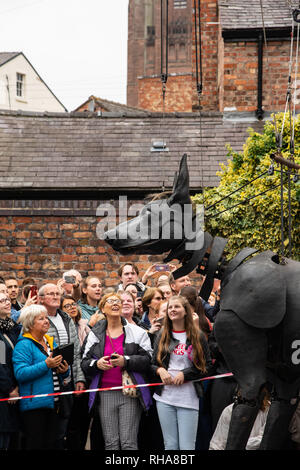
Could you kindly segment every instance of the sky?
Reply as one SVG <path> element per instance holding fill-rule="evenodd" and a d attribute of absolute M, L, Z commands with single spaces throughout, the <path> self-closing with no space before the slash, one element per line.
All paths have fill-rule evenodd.
<path fill-rule="evenodd" d="M 87 100 L 91 95 L 126 104 L 127 60 L 128 0 L 0 0 L 0 16 L 1 20 L 0 35 L 0 52 L 23 52 L 26 57 L 46 84 L 67 109 L 71 111 Z"/>

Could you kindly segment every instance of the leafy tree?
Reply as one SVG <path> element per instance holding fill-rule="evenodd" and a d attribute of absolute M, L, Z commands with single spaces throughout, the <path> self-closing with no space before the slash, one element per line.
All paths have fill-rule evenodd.
<path fill-rule="evenodd" d="M 265 122 L 264 131 L 261 135 L 252 129 L 248 130 L 249 136 L 246 141 L 242 152 L 235 152 L 228 146 L 228 157 L 227 165 L 221 164 L 221 171 L 217 173 L 220 178 L 219 187 L 204 190 L 205 208 L 205 229 L 215 236 L 221 236 L 228 239 L 227 251 L 232 258 L 239 250 L 248 245 L 257 248 L 261 251 L 268 250 L 281 253 L 281 206 L 280 165 L 271 160 L 271 155 L 275 153 L 277 149 L 275 128 L 273 120 Z M 300 174 L 298 182 L 293 179 L 295 171 L 291 170 L 291 185 L 292 258 L 300 260 L 300 223 L 299 219 L 300 191 Z M 290 148 L 291 124 L 289 117 L 279 113 L 276 117 L 276 128 L 280 132 L 284 121 L 284 127 L 282 135 L 281 155 L 287 159 L 291 158 Z M 288 186 L 287 167 L 283 167 L 284 172 L 283 179 L 284 236 L 285 256 L 289 256 L 288 243 Z M 294 156 L 295 162 L 300 163 L 300 116 L 294 121 Z M 192 198 L 194 203 L 203 204 L 203 196 L 199 194 Z M 215 205 L 217 201 L 237 190 L 236 192 Z M 273 174 L 268 174 L 272 163 L 275 170 Z M 262 177 L 258 176 L 265 173 Z"/>

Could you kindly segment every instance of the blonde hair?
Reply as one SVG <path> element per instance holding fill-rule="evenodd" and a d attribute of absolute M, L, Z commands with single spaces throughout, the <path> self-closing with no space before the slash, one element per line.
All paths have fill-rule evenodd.
<path fill-rule="evenodd" d="M 21 313 L 19 319 L 19 320 L 22 325 L 24 334 L 25 333 L 29 333 L 32 328 L 34 324 L 36 317 L 42 314 L 44 314 L 48 315 L 47 309 L 42 305 L 38 304 L 34 304 L 29 306 L 22 309 L 21 308 Z"/>
<path fill-rule="evenodd" d="M 106 302 L 108 298 L 113 296 L 119 298 L 121 300 L 122 300 L 120 295 L 114 292 L 112 292 L 107 294 L 102 297 L 99 303 L 99 308 L 103 314 L 103 307 L 104 307 Z"/>

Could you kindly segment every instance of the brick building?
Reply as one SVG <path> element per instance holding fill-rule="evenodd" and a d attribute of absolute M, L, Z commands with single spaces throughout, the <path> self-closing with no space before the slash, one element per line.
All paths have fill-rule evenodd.
<path fill-rule="evenodd" d="M 201 49 L 203 89 L 201 100 L 201 105 L 205 111 L 215 111 L 253 114 L 260 119 L 264 116 L 264 112 L 284 111 L 288 83 L 292 27 L 296 25 L 292 17 L 292 9 L 298 7 L 299 2 L 284 0 L 254 0 L 247 2 L 240 0 L 200 0 L 201 45 L 197 42 L 198 71 Z M 127 101 L 128 105 L 161 112 L 163 107 L 161 74 L 161 55 L 160 0 L 130 0 L 129 8 L 128 57 L 128 84 Z M 194 0 L 169 0 L 169 76 L 166 87 L 165 104 L 165 111 L 196 111 L 199 107 L 195 76 L 196 72 L 195 18 Z M 293 66 L 292 81 L 294 81 L 296 37 L 293 43 Z M 199 12 L 196 8 L 197 32 L 199 23 Z M 296 108 L 299 107 L 297 96 Z"/>
<path fill-rule="evenodd" d="M 48 278 L 57 279 L 62 272 L 72 267 L 81 271 L 83 276 L 96 271 L 107 286 L 118 284 L 117 270 L 120 262 L 134 260 L 142 271 L 159 258 L 144 256 L 123 258 L 97 237 L 96 227 L 104 218 L 97 210 L 100 204 L 112 203 L 119 217 L 129 215 L 119 213 L 119 196 L 127 197 L 129 206 L 142 202 L 147 194 L 171 188 L 175 172 L 183 152 L 188 154 L 191 193 L 199 193 L 203 188 L 217 185 L 219 164 L 227 160 L 226 144 L 230 144 L 235 151 L 241 151 L 250 126 L 260 133 L 264 127 L 261 118 L 266 119 L 272 110 L 284 110 L 288 77 L 291 23 L 291 13 L 286 0 L 263 0 L 264 19 L 268 40 L 267 51 L 262 42 L 262 19 L 259 0 L 253 0 L 247 4 L 241 0 L 201 0 L 203 82 L 201 126 L 195 82 L 195 44 L 193 38 L 193 0 L 168 0 L 171 7 L 169 19 L 169 72 L 164 113 L 162 103 L 158 0 L 130 0 L 129 7 L 128 66 L 128 107 L 92 96 L 73 113 L 32 113 L 0 111 L 0 250 L 1 256 L 0 275 L 15 270 L 20 280 L 27 276 L 33 276 L 40 280 Z M 161 142 L 165 142 L 166 148 L 159 148 Z"/>
<path fill-rule="evenodd" d="M 58 279 L 62 272 L 72 267 L 79 270 L 84 276 L 96 271 L 107 286 L 118 284 L 117 270 L 120 262 L 132 260 L 137 263 L 142 272 L 153 262 L 161 259 L 160 257 L 136 256 L 124 257 L 116 253 L 102 240 L 97 237 L 97 225 L 105 216 L 97 210 L 99 205 L 109 203 L 115 206 L 117 216 L 128 216 L 119 209 L 119 196 L 128 197 L 128 207 L 141 202 L 147 194 L 172 188 L 174 175 L 183 152 L 188 154 L 191 194 L 199 192 L 203 186 L 212 186 L 218 183 L 216 172 L 219 168 L 219 163 L 226 161 L 226 143 L 231 144 L 234 150 L 241 150 L 246 137 L 249 123 L 224 120 L 220 113 L 206 113 L 203 117 L 203 137 L 199 141 L 199 117 L 194 113 L 171 113 L 162 118 L 161 114 L 147 112 L 145 116 L 123 111 L 119 113 L 114 112 L 90 113 L 32 113 L 0 111 L 0 236 L 0 275 L 15 270 L 20 280 L 30 275 L 38 279 Z M 154 141 L 162 139 L 162 131 L 169 151 L 157 153 Z M 258 121 L 251 123 L 255 130 L 261 131 L 262 123 Z"/>

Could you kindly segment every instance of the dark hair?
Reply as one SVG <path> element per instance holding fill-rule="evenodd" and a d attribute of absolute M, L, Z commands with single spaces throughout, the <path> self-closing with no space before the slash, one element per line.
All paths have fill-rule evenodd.
<path fill-rule="evenodd" d="M 12 279 L 17 281 L 17 278 L 15 273 L 11 273 L 8 275 L 4 276 L 4 281 L 12 280 Z"/>
<path fill-rule="evenodd" d="M 129 283 L 127 284 L 126 285 L 126 286 L 124 290 L 126 290 L 128 286 L 135 286 L 138 292 L 140 290 L 138 285 L 135 283 Z"/>
<path fill-rule="evenodd" d="M 81 311 L 75 299 L 72 295 L 66 295 L 68 294 L 61 296 L 60 309 L 63 310 L 63 306 L 64 300 L 72 300 L 76 303 L 77 309 L 77 314 L 74 320 L 76 324 L 77 323 L 78 323 L 81 318 Z"/>
<path fill-rule="evenodd" d="M 126 262 L 125 264 L 118 269 L 118 273 L 119 277 L 121 277 L 123 272 L 124 267 L 128 265 L 133 267 L 133 268 L 137 275 L 139 275 L 139 271 L 137 266 L 134 263 L 130 262 Z"/>
<path fill-rule="evenodd" d="M 193 309 L 197 314 L 199 318 L 199 327 L 207 337 L 210 333 L 210 329 L 208 321 L 206 317 L 201 299 L 198 295 L 197 292 L 196 288 L 192 286 L 187 286 L 183 288 L 182 288 L 180 292 L 180 295 L 186 298 Z"/>
<path fill-rule="evenodd" d="M 36 283 L 35 279 L 33 278 L 25 278 L 22 282 L 22 287 L 24 287 L 28 285 L 35 285 Z"/>

